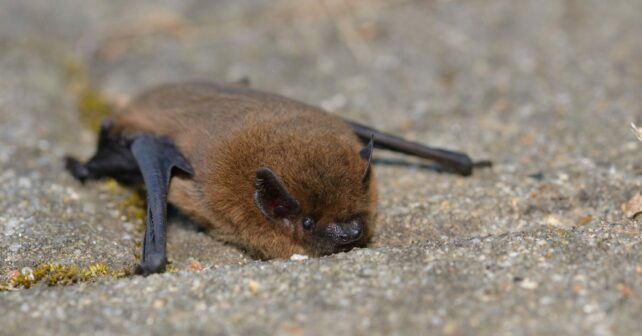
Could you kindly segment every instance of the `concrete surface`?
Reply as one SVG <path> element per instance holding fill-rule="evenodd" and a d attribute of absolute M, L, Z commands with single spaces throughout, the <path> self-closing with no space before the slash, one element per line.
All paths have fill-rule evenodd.
<path fill-rule="evenodd" d="M 92 87 L 116 105 L 153 84 L 200 77 L 223 82 L 250 76 L 253 87 L 278 92 L 431 145 L 466 151 L 477 159 L 492 159 L 496 165 L 466 178 L 436 172 L 428 163 L 381 151 L 376 154 L 380 196 L 378 228 L 369 248 L 307 261 L 254 261 L 242 252 L 176 220 L 170 227 L 169 253 L 177 272 L 144 278 L 104 279 L 63 287 L 49 287 L 42 282 L 32 288 L 0 292 L 0 334 L 283 334 L 287 335 L 370 334 L 523 335 L 544 334 L 642 335 L 642 273 L 641 218 L 627 219 L 620 207 L 642 188 L 641 145 L 629 129 L 630 122 L 642 123 L 642 1 L 381 1 L 148 1 L 4 1 L 0 3 L 0 280 L 6 281 L 14 271 L 48 262 L 84 266 L 103 261 L 114 271 L 134 265 L 141 222 L 126 204 L 132 193 L 102 181 L 82 186 L 66 175 L 60 161 L 67 152 L 84 158 L 93 152 L 94 136 L 78 115 L 76 100 L 82 87 Z M 184 271 L 196 260 L 204 267 L 200 272 Z"/>

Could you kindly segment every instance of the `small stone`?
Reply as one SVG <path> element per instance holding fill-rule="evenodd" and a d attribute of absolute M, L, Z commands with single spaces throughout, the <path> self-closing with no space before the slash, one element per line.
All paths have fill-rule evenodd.
<path fill-rule="evenodd" d="M 29 267 L 25 267 L 21 269 L 21 274 L 27 277 L 28 279 L 33 281 L 35 279 L 33 274 L 33 270 Z"/>
<path fill-rule="evenodd" d="M 165 304 L 164 300 L 158 299 L 153 302 L 153 306 L 155 309 L 159 309 L 163 307 Z"/>
<path fill-rule="evenodd" d="M 248 280 L 248 281 L 247 285 L 248 289 L 252 295 L 256 295 L 260 289 L 260 287 L 259 283 L 253 280 Z"/>
<path fill-rule="evenodd" d="M 20 177 L 18 180 L 18 186 L 23 188 L 27 189 L 31 188 L 31 182 L 28 178 L 24 177 Z"/>
<path fill-rule="evenodd" d="M 11 270 L 8 275 L 8 279 L 12 280 L 18 277 L 21 273 L 19 270 Z"/>
<path fill-rule="evenodd" d="M 538 283 L 530 279 L 526 278 L 520 283 L 520 287 L 531 290 L 535 289 L 538 287 Z"/>
<path fill-rule="evenodd" d="M 12 218 L 8 219 L 5 225 L 4 231 L 4 235 L 6 236 L 10 236 L 14 234 L 15 230 L 18 225 L 19 222 L 17 218 Z"/>
<path fill-rule="evenodd" d="M 96 208 L 94 204 L 90 203 L 86 203 L 84 204 L 83 205 L 83 211 L 88 214 L 93 214 L 96 212 Z"/>
<path fill-rule="evenodd" d="M 307 260 L 309 257 L 307 255 L 293 254 L 290 258 L 291 261 L 298 261 Z"/>
<path fill-rule="evenodd" d="M 583 226 L 591 222 L 593 218 L 591 215 L 587 215 L 582 217 L 576 222 L 577 226 Z"/>
<path fill-rule="evenodd" d="M 624 213 L 628 218 L 633 219 L 642 212 L 642 194 L 638 193 L 632 197 L 629 201 L 621 205 L 621 208 Z"/>
<path fill-rule="evenodd" d="M 571 226 L 568 219 L 557 215 L 552 214 L 547 216 L 546 215 L 545 222 L 546 224 L 554 227 L 561 228 L 566 228 Z"/>
<path fill-rule="evenodd" d="M 9 249 L 10 251 L 16 253 L 14 252 L 18 252 L 21 247 L 22 247 L 21 244 L 17 243 L 12 243 L 9 247 Z"/>
<path fill-rule="evenodd" d="M 186 271 L 189 272 L 195 272 L 199 271 L 203 268 L 201 263 L 197 260 L 193 259 L 190 264 L 187 268 Z"/>
<path fill-rule="evenodd" d="M 618 284 L 617 287 L 618 290 L 623 299 L 629 299 L 631 295 L 631 289 L 627 286 L 623 284 Z"/>

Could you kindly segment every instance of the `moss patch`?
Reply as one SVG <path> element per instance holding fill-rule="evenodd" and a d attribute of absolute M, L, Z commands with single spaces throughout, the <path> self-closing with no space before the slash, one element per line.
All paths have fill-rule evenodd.
<path fill-rule="evenodd" d="M 77 97 L 76 103 L 80 119 L 83 123 L 89 127 L 93 131 L 98 133 L 102 120 L 112 114 L 113 107 L 96 91 L 86 88 L 79 93 Z"/>
<path fill-rule="evenodd" d="M 23 288 L 27 289 L 40 282 L 45 283 L 49 286 L 64 286 L 80 282 L 87 282 L 106 277 L 113 278 L 123 278 L 132 274 L 126 270 L 116 271 L 110 270 L 108 266 L 104 263 L 97 263 L 81 268 L 76 265 L 66 265 L 49 263 L 39 265 L 32 269 L 26 268 L 21 272 L 16 272 L 7 283 L 0 283 L 0 291 L 4 291 Z"/>
<path fill-rule="evenodd" d="M 137 229 L 138 233 L 142 233 L 144 230 L 144 222 L 146 213 L 144 200 L 140 197 L 140 193 L 130 191 L 130 193 L 125 200 L 124 200 L 119 204 L 119 208 L 125 215 L 129 219 L 133 221 L 137 221 L 142 224 Z"/>
<path fill-rule="evenodd" d="M 101 278 L 119 278 L 131 276 L 132 272 L 126 269 L 118 271 L 112 270 L 103 262 L 93 264 L 83 268 L 76 265 L 66 265 L 54 263 L 44 263 L 31 268 L 24 268 L 22 272 L 14 270 L 7 281 L 0 281 L 0 292 L 18 289 L 27 289 L 38 283 L 45 283 L 49 286 L 63 286 L 81 282 L 86 282 Z M 114 107 L 99 91 L 94 88 L 88 68 L 81 60 L 72 55 L 67 55 L 62 66 L 68 79 L 67 91 L 74 97 L 79 117 L 82 123 L 96 133 L 99 131 L 102 120 L 112 114 Z M 121 200 L 117 203 L 116 207 L 130 222 L 135 223 L 134 233 L 142 239 L 145 226 L 145 202 L 141 195 L 143 190 L 133 190 L 120 186 L 114 179 L 107 179 L 102 185 L 103 190 L 118 195 Z M 141 240 L 137 239 L 134 245 L 136 250 L 133 254 L 138 263 L 140 259 Z M 175 271 L 170 262 L 167 263 L 167 272 Z"/>

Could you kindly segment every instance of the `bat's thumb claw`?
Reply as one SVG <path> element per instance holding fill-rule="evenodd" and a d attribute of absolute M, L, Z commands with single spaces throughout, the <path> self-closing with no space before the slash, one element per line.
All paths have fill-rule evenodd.
<path fill-rule="evenodd" d="M 66 170 L 69 171 L 72 176 L 81 182 L 83 182 L 89 177 L 90 173 L 86 166 L 79 161 L 74 158 L 70 157 L 65 157 L 64 160 Z"/>
<path fill-rule="evenodd" d="M 140 275 L 147 276 L 151 274 L 161 273 L 165 271 L 166 265 L 166 258 L 152 258 L 142 262 L 138 265 L 137 265 L 135 270 L 135 274 Z"/>

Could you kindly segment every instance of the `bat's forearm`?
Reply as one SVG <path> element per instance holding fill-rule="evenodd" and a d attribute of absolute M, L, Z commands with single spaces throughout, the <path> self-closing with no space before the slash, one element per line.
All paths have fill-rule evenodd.
<path fill-rule="evenodd" d="M 364 125 L 351 121 L 347 121 L 352 128 L 355 134 L 363 141 L 369 140 L 371 135 L 374 134 L 374 146 L 378 148 L 394 151 L 434 161 L 458 173 L 466 176 L 471 174 L 474 164 L 468 155 L 461 153 L 437 148 L 433 148 L 414 142 L 406 140 L 400 137 L 385 133 Z"/>

